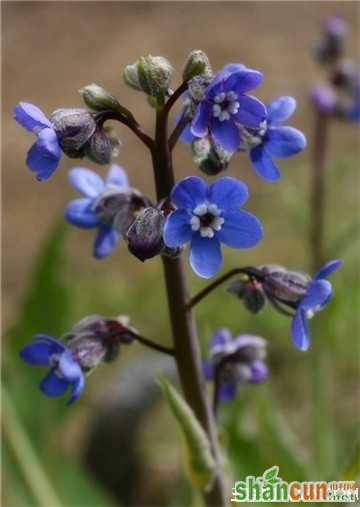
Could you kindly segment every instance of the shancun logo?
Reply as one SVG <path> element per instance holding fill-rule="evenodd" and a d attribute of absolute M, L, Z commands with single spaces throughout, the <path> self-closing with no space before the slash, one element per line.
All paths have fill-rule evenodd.
<path fill-rule="evenodd" d="M 330 482 L 320 481 L 319 482 L 311 481 L 302 482 L 294 481 L 289 483 L 283 480 L 278 476 L 279 470 L 279 466 L 273 466 L 265 471 L 262 476 L 258 477 L 252 476 L 247 476 L 245 480 L 236 482 L 233 488 L 233 493 L 232 502 L 320 502 L 356 502 L 359 497 L 358 489 L 354 481 L 334 481 Z"/>

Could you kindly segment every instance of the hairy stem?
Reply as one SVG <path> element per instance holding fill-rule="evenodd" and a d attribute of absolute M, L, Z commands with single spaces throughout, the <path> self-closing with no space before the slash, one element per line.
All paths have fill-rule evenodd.
<path fill-rule="evenodd" d="M 214 457 L 217 463 L 217 473 L 209 491 L 204 494 L 204 501 L 208 507 L 225 507 L 227 503 L 226 487 L 222 472 L 221 461 L 214 418 L 206 396 L 206 388 L 202 370 L 201 358 L 193 314 L 186 307 L 188 295 L 182 258 L 174 259 L 163 257 L 163 263 L 167 293 L 167 297 L 172 331 L 175 349 L 175 354 L 178 371 L 185 398 L 194 411 L 200 423 L 207 433 L 211 444 Z M 174 184 L 174 177 L 168 141 L 167 124 L 167 118 L 170 107 L 169 102 L 175 103 L 176 95 L 180 96 L 182 92 L 180 87 L 169 100 L 163 110 L 157 113 L 155 144 L 155 148 L 152 153 L 155 179 L 158 200 L 168 197 Z"/>
<path fill-rule="evenodd" d="M 326 153 L 328 137 L 328 117 L 323 113 L 316 111 L 315 126 L 313 146 L 313 162 L 310 195 L 311 202 L 310 203 L 310 222 L 311 226 L 310 235 L 311 259 L 313 272 L 316 272 L 323 263 L 325 259 L 324 246 L 325 218 L 325 175 Z"/>
<path fill-rule="evenodd" d="M 125 125 L 134 132 L 137 137 L 151 150 L 153 149 L 154 145 L 154 141 L 149 135 L 144 132 L 142 128 L 135 119 L 133 115 L 130 116 L 110 110 L 108 111 L 102 111 L 96 115 L 96 120 L 98 124 L 102 124 L 108 120 L 116 120 Z"/>

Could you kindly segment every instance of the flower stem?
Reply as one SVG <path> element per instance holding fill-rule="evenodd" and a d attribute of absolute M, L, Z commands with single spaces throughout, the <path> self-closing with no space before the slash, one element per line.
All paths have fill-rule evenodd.
<path fill-rule="evenodd" d="M 108 111 L 102 111 L 96 115 L 96 120 L 99 124 L 103 124 L 106 120 L 116 120 L 125 125 L 134 132 L 137 137 L 151 150 L 152 150 L 154 146 L 154 142 L 152 138 L 144 132 L 142 128 L 135 119 L 133 115 L 130 116 L 110 110 Z"/>
<path fill-rule="evenodd" d="M 207 399 L 205 382 L 202 371 L 201 358 L 194 320 L 192 313 L 186 306 L 188 295 L 182 258 L 173 259 L 164 256 L 162 259 L 164 270 L 170 319 L 175 349 L 175 354 L 178 371 L 185 398 L 193 410 L 200 423 L 207 433 L 217 465 L 217 472 L 214 480 L 209 490 L 203 493 L 205 504 L 209 507 L 225 507 L 228 502 L 225 482 L 222 471 L 220 454 L 214 417 Z M 175 103 L 176 95 L 180 96 L 182 92 L 180 87 L 169 100 L 167 104 L 162 111 L 158 111 L 156 123 L 155 148 L 152 152 L 155 181 L 158 200 L 168 197 L 174 184 L 174 177 L 168 140 L 167 125 L 167 118 L 170 107 L 169 102 Z"/>
<path fill-rule="evenodd" d="M 235 268 L 221 276 L 216 279 L 197 294 L 188 301 L 186 305 L 187 310 L 192 308 L 219 286 L 229 279 L 239 274 L 245 274 L 250 277 L 252 276 L 260 281 L 264 276 L 261 272 L 255 268 L 251 267 L 245 267 L 241 268 Z"/>
<path fill-rule="evenodd" d="M 147 347 L 158 351 L 174 357 L 175 355 L 175 350 L 172 348 L 167 347 L 163 346 L 144 337 L 134 332 L 131 332 L 131 335 L 140 343 Z"/>
<path fill-rule="evenodd" d="M 324 262 L 325 258 L 324 247 L 325 217 L 325 176 L 326 154 L 328 138 L 328 116 L 316 110 L 313 148 L 313 161 L 311 185 L 310 206 L 310 222 L 311 226 L 310 235 L 311 259 L 313 272 L 316 272 Z"/>

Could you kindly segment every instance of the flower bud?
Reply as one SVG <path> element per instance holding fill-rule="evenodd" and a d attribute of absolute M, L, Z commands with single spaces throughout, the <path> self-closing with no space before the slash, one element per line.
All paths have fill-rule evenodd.
<path fill-rule="evenodd" d="M 110 93 L 100 86 L 94 83 L 89 85 L 82 87 L 79 91 L 86 105 L 92 110 L 101 112 L 105 110 L 120 111 L 122 110 L 121 106 L 117 99 Z"/>
<path fill-rule="evenodd" d="M 105 208 L 111 208 L 115 213 L 113 225 L 125 239 L 130 226 L 142 210 L 152 205 L 151 201 L 148 198 L 135 188 L 129 188 L 118 194 L 114 199 L 113 203 L 102 203 Z"/>
<path fill-rule="evenodd" d="M 195 139 L 192 143 L 193 160 L 199 167 L 202 172 L 209 175 L 215 175 L 225 170 L 228 166 L 231 156 L 231 154 L 227 152 L 213 142 L 210 137 L 205 137 L 203 138 Z"/>
<path fill-rule="evenodd" d="M 173 71 L 172 67 L 168 60 L 163 57 L 148 55 L 148 56 L 139 58 L 133 65 L 129 65 L 125 67 L 123 76 L 126 83 L 133 88 L 145 92 L 149 97 L 149 102 L 151 106 L 156 108 L 163 105 L 165 97 L 169 91 L 169 86 Z"/>
<path fill-rule="evenodd" d="M 347 30 L 347 26 L 343 18 L 336 16 L 330 16 L 325 22 L 323 26 L 323 32 L 321 40 L 314 46 L 314 55 L 318 62 L 322 64 L 333 64 L 341 58 L 344 52 L 345 39 Z"/>
<path fill-rule="evenodd" d="M 84 148 L 84 153 L 88 158 L 96 163 L 104 165 L 110 163 L 111 160 L 119 154 L 120 140 L 113 134 L 114 130 L 107 127 L 98 126 L 93 134 Z"/>
<path fill-rule="evenodd" d="M 50 120 L 57 136 L 60 147 L 70 158 L 82 158 L 84 154 L 83 148 L 93 135 L 96 129 L 96 124 L 94 114 L 84 109 L 58 109 L 52 113 Z"/>
<path fill-rule="evenodd" d="M 191 99 L 196 103 L 200 102 L 203 98 L 205 92 L 211 80 L 209 77 L 203 76 L 196 76 L 188 82 L 188 89 Z"/>
<path fill-rule="evenodd" d="M 338 101 L 338 97 L 336 93 L 332 87 L 327 84 L 318 84 L 313 87 L 310 93 L 310 98 L 311 102 L 315 109 L 322 113 L 326 114 L 330 114 L 334 112 Z"/>
<path fill-rule="evenodd" d="M 262 287 L 261 283 L 254 279 L 251 278 L 247 280 L 237 280 L 229 284 L 226 288 L 229 293 L 233 294 L 243 301 L 246 308 L 251 312 L 256 314 L 263 308 L 266 302 L 266 298 L 264 293 Z"/>
<path fill-rule="evenodd" d="M 302 272 L 288 271 L 281 266 L 271 265 L 265 265 L 260 268 L 265 275 L 262 282 L 262 286 L 265 292 L 269 297 L 284 303 L 296 303 L 302 299 L 306 294 L 308 288 L 312 280 L 310 276 Z"/>
<path fill-rule="evenodd" d="M 212 77 L 212 71 L 210 63 L 207 55 L 203 51 L 199 50 L 193 50 L 188 56 L 184 67 L 183 74 L 183 80 L 187 81 L 193 78 L 198 75 L 208 78 Z"/>
<path fill-rule="evenodd" d="M 159 254 L 163 245 L 162 234 L 164 216 L 162 212 L 156 208 L 152 207 L 148 207 L 139 212 L 139 213 L 129 228 L 126 235 L 129 251 L 143 262 Z"/>
<path fill-rule="evenodd" d="M 90 372 L 102 361 L 107 362 L 114 359 L 118 355 L 120 344 L 130 344 L 134 339 L 133 333 L 135 330 L 128 325 L 129 319 L 125 316 L 121 316 L 117 318 L 111 319 L 106 318 L 99 315 L 91 315 L 83 319 L 73 326 L 70 332 L 66 333 L 63 338 L 67 341 L 68 346 L 84 372 Z"/>

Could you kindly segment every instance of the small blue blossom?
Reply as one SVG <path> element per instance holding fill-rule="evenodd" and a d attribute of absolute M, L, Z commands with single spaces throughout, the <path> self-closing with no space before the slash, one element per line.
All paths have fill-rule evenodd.
<path fill-rule="evenodd" d="M 104 182 L 95 172 L 88 169 L 79 167 L 73 169 L 69 171 L 69 180 L 71 185 L 85 197 L 77 199 L 70 202 L 66 207 L 65 216 L 70 223 L 84 229 L 93 228 L 97 228 L 97 233 L 94 244 L 93 255 L 97 258 L 102 258 L 109 255 L 115 247 L 120 237 L 120 233 L 114 225 L 114 212 L 109 213 L 104 207 L 104 203 L 106 199 L 128 191 L 128 180 L 125 171 L 120 167 L 116 165 L 112 165 Z"/>
<path fill-rule="evenodd" d="M 191 133 L 196 137 L 201 138 L 210 134 L 223 149 L 230 152 L 235 152 L 240 147 L 240 138 L 239 125 L 254 129 L 258 128 L 266 116 L 265 106 L 255 97 L 245 94 L 256 87 L 262 82 L 263 77 L 261 73 L 255 70 L 251 70 L 240 64 L 229 64 L 217 73 L 206 89 L 203 97 L 194 114 L 191 125 Z"/>
<path fill-rule="evenodd" d="M 262 239 L 262 226 L 258 219 L 250 213 L 239 209 L 246 201 L 248 197 L 247 185 L 234 178 L 228 177 L 220 178 L 209 186 L 201 177 L 188 177 L 176 183 L 171 194 L 171 200 L 176 209 L 166 218 L 163 235 L 164 241 L 168 247 L 176 248 L 190 241 L 190 253 L 189 258 L 192 269 L 199 276 L 205 278 L 212 277 L 220 268 L 222 263 L 221 242 L 232 248 L 252 248 Z"/>
<path fill-rule="evenodd" d="M 306 138 L 300 131 L 292 127 L 286 126 L 281 126 L 283 122 L 292 115 L 296 107 L 296 101 L 291 97 L 284 96 L 274 100 L 267 105 L 267 119 L 263 121 L 260 129 L 253 131 L 240 127 L 242 140 L 242 147 L 250 147 L 250 157 L 252 165 L 259 176 L 268 181 L 277 181 L 280 177 L 280 173 L 276 164 L 274 163 L 273 158 L 288 158 L 298 153 L 304 149 L 306 145 Z"/>
<path fill-rule="evenodd" d="M 82 393 L 84 386 L 84 375 L 78 361 L 71 350 L 55 339 L 46 335 L 38 334 L 33 337 L 33 342 L 27 345 L 21 350 L 20 355 L 23 360 L 30 365 L 43 366 L 49 366 L 50 370 L 40 383 L 40 390 L 46 395 L 50 397 L 63 396 L 68 388 L 71 387 L 71 396 L 67 404 L 73 403 Z"/>
<path fill-rule="evenodd" d="M 209 343 L 210 359 L 204 363 L 204 373 L 207 380 L 215 380 L 218 391 L 218 396 L 221 401 L 231 401 L 236 395 L 238 387 L 246 383 L 255 384 L 262 382 L 268 377 L 268 369 L 264 361 L 266 356 L 266 341 L 262 338 L 258 336 L 248 335 L 241 335 L 233 339 L 228 329 L 219 329 L 213 335 Z"/>
<path fill-rule="evenodd" d="M 37 140 L 32 146 L 28 152 L 26 162 L 31 171 L 35 172 L 37 179 L 40 181 L 48 179 L 58 166 L 61 156 L 61 151 L 57 136 L 51 123 L 39 108 L 32 104 L 24 102 L 20 102 L 15 107 L 13 111 L 15 120 L 23 127 L 37 136 Z"/>
<path fill-rule="evenodd" d="M 293 342 L 296 348 L 305 351 L 309 348 L 310 341 L 307 320 L 313 317 L 314 314 L 324 308 L 330 300 L 332 296 L 332 287 L 329 281 L 326 280 L 327 276 L 341 267 L 343 263 L 339 260 L 332 260 L 325 264 L 313 278 L 306 291 L 305 295 L 298 301 L 295 315 L 293 319 L 291 328 L 292 332 Z"/>

